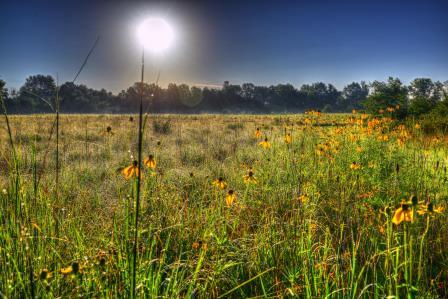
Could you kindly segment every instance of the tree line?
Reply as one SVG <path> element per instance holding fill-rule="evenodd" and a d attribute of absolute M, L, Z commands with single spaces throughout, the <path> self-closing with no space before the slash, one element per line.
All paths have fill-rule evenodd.
<path fill-rule="evenodd" d="M 413 115 L 417 116 L 435 110 L 444 110 L 448 105 L 448 80 L 444 83 L 427 78 L 417 78 L 406 86 L 400 79 L 390 77 L 385 81 L 375 81 L 369 84 L 365 82 L 352 82 L 340 90 L 331 84 L 322 83 L 304 84 L 299 89 L 290 84 L 282 84 L 267 86 L 258 86 L 251 83 L 236 85 L 226 81 L 221 88 L 201 88 L 184 84 L 169 84 L 165 89 L 154 84 L 136 83 L 116 95 L 104 89 L 98 90 L 90 88 L 82 84 L 67 82 L 57 87 L 53 77 L 46 75 L 34 75 L 28 77 L 19 90 L 8 90 L 5 82 L 0 79 L 0 91 L 3 96 L 8 113 L 22 114 L 31 113 L 46 113 L 54 111 L 56 95 L 58 96 L 60 111 L 64 113 L 137 113 L 141 94 L 150 111 L 154 113 L 266 113 L 302 112 L 311 109 L 320 110 L 324 112 L 347 112 L 356 109 L 363 109 L 370 113 L 374 113 L 391 106 L 400 106 L 397 116 Z"/>

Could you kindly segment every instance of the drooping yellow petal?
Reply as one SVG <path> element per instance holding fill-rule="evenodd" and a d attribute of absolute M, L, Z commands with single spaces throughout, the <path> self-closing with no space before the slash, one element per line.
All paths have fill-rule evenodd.
<path fill-rule="evenodd" d="M 134 168 L 131 164 L 131 166 L 129 166 L 123 169 L 122 172 L 126 179 L 127 179 L 131 178 L 134 172 Z"/>
<path fill-rule="evenodd" d="M 234 191 L 233 190 L 229 190 L 228 194 L 227 194 L 225 199 L 226 201 L 226 205 L 227 207 L 231 207 L 233 203 L 236 199 L 236 195 Z"/>
<path fill-rule="evenodd" d="M 156 161 L 152 158 L 151 157 L 144 159 L 143 163 L 144 161 L 144 163 L 148 168 L 155 169 L 156 165 Z"/>
<path fill-rule="evenodd" d="M 72 266 L 68 266 L 70 267 L 62 268 L 60 271 L 61 274 L 65 275 L 69 275 L 73 273 L 73 269 Z"/>
<path fill-rule="evenodd" d="M 399 225 L 404 219 L 404 216 L 402 208 L 401 207 L 397 209 L 394 214 L 392 221 L 395 225 Z"/>

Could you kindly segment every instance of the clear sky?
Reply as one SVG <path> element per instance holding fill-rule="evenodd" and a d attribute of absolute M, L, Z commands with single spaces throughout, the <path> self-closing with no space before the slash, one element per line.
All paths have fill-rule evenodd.
<path fill-rule="evenodd" d="M 379 0 L 373 1 L 355 0 L 235 1 L 93 1 L 3 0 L 0 10 L 0 78 L 6 81 L 9 87 L 20 87 L 28 75 L 39 74 L 59 75 L 61 83 L 72 79 L 97 36 L 101 36 L 99 43 L 78 81 L 94 88 L 104 88 L 117 92 L 139 80 L 140 47 L 136 37 L 136 26 L 148 16 L 163 16 L 173 27 L 176 36 L 174 46 L 161 56 L 146 55 L 148 64 L 146 75 L 149 81 L 154 81 L 158 69 L 161 70 L 161 85 L 171 82 L 194 84 L 221 84 L 225 80 L 235 83 L 250 82 L 263 85 L 290 83 L 296 86 L 317 81 L 335 84 L 339 88 L 352 81 L 386 80 L 389 75 L 399 77 L 406 83 L 416 77 L 430 77 L 436 80 L 448 80 L 448 0 Z"/>

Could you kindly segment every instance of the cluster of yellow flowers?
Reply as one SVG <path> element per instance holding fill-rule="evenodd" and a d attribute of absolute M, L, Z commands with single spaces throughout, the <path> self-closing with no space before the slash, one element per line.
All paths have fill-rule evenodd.
<path fill-rule="evenodd" d="M 126 179 L 129 179 L 133 177 L 138 177 L 140 172 L 140 169 L 138 165 L 138 161 L 134 160 L 131 165 L 122 169 L 122 173 Z M 150 169 L 154 170 L 156 167 L 156 162 L 153 155 L 149 155 L 148 158 L 143 159 L 143 164 L 147 166 Z"/>
<path fill-rule="evenodd" d="M 225 197 L 225 200 L 227 207 L 231 207 L 237 198 L 237 193 L 233 189 L 229 189 Z M 247 173 L 248 174 L 243 175 L 243 179 L 244 183 L 249 184 L 256 184 L 257 180 L 252 169 L 249 169 Z M 227 187 L 227 183 L 224 181 L 222 177 L 220 177 L 212 182 L 213 185 L 222 190 L 223 190 Z"/>
<path fill-rule="evenodd" d="M 396 226 L 403 222 L 413 222 L 415 215 L 415 209 L 418 215 L 424 215 L 426 214 L 431 216 L 435 214 L 440 214 L 444 211 L 444 207 L 436 207 L 433 203 L 429 201 L 425 203 L 419 202 L 415 196 L 412 196 L 410 200 L 407 201 L 405 200 L 402 201 L 399 208 L 395 212 L 393 216 L 392 221 Z"/>

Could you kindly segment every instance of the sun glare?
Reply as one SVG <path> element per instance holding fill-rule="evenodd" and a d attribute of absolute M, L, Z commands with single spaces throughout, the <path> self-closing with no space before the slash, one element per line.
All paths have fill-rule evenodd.
<path fill-rule="evenodd" d="M 152 52 L 157 53 L 161 52 L 165 50 L 172 44 L 174 37 L 174 33 L 171 27 L 164 19 L 160 18 L 148 18 L 138 27 L 137 31 L 137 35 L 140 42 L 146 49 Z"/>

